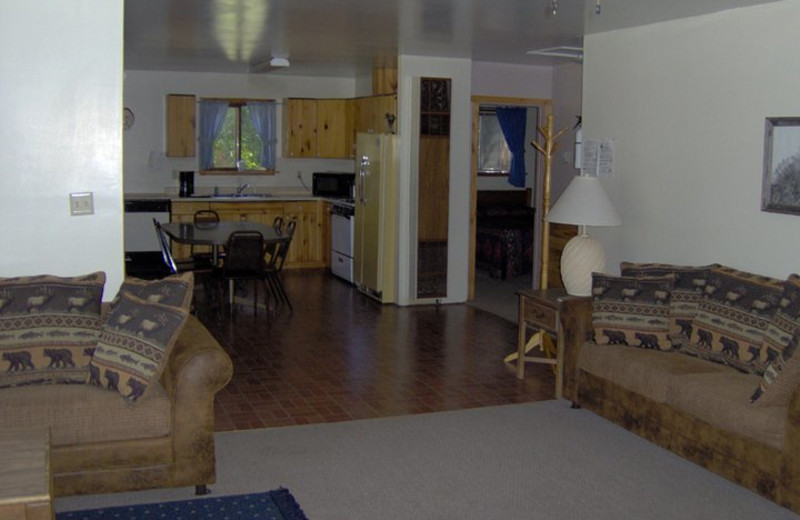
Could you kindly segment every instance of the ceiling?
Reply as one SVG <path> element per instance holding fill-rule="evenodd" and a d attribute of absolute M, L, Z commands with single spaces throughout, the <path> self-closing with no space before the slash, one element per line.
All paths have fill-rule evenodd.
<path fill-rule="evenodd" d="M 435 56 L 527 65 L 551 65 L 564 59 L 529 55 L 525 51 L 558 46 L 581 46 L 583 35 L 771 2 L 776 0 L 601 0 L 601 14 L 595 14 L 596 0 L 557 0 L 557 14 L 552 14 L 552 0 L 125 0 L 125 68 L 135 70 L 161 70 L 236 73 L 246 73 L 252 65 L 267 60 L 272 56 L 289 58 L 291 67 L 271 70 L 270 74 L 353 77 L 380 62 L 402 55 Z"/>

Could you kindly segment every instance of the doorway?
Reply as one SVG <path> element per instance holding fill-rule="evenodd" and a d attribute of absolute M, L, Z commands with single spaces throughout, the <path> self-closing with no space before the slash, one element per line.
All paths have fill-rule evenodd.
<path fill-rule="evenodd" d="M 537 129 L 551 111 L 551 100 L 484 96 L 472 96 L 472 164 L 471 187 L 469 285 L 468 300 L 471 305 L 501 316 L 511 321 L 517 322 L 517 290 L 539 287 L 542 240 L 540 209 L 542 204 L 542 159 L 530 143 L 537 139 Z M 527 108 L 524 143 L 525 161 L 524 186 L 509 185 L 509 173 L 506 167 L 492 166 L 482 151 L 481 145 L 496 145 L 487 134 L 486 123 L 491 120 L 491 113 L 498 107 Z"/>

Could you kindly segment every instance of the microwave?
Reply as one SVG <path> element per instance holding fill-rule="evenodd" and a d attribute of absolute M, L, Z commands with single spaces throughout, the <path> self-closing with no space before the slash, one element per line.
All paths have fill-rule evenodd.
<path fill-rule="evenodd" d="M 336 199 L 348 199 L 353 198 L 354 194 L 355 173 L 333 172 L 320 172 L 312 174 L 312 194 L 315 196 Z"/>

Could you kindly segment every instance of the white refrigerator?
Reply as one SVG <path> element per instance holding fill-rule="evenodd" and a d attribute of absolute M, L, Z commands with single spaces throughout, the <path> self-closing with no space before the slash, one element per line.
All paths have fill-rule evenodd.
<path fill-rule="evenodd" d="M 354 282 L 359 290 L 383 303 L 392 303 L 396 302 L 397 210 L 397 173 L 396 136 L 391 134 L 358 133 L 356 139 L 355 221 L 353 255 Z"/>

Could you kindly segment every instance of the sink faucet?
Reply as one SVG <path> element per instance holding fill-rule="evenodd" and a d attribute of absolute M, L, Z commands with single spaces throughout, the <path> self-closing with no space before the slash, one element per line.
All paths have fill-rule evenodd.
<path fill-rule="evenodd" d="M 245 183 L 245 184 L 239 186 L 236 191 L 235 194 L 237 197 L 242 195 L 245 190 L 246 189 L 250 186 L 249 183 Z"/>

